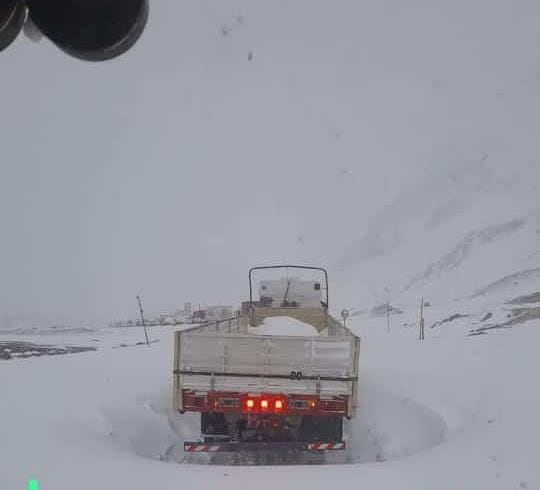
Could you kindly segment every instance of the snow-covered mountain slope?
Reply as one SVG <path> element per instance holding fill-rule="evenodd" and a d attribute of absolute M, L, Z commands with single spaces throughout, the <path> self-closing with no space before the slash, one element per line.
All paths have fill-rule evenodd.
<path fill-rule="evenodd" d="M 472 295 L 488 295 L 496 290 L 510 299 L 518 294 L 540 290 L 538 270 L 540 264 L 540 163 L 523 161 L 510 165 L 506 158 L 490 160 L 487 155 L 470 153 L 467 160 L 456 154 L 454 164 L 435 165 L 422 182 L 405 191 L 399 198 L 379 211 L 364 234 L 339 257 L 337 264 L 343 281 L 341 291 L 351 305 L 364 307 L 389 300 L 395 303 L 417 301 L 422 295 L 437 302 L 446 302 Z"/>

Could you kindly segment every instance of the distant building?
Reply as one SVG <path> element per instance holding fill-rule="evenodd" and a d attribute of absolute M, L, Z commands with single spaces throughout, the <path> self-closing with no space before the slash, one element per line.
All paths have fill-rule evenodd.
<path fill-rule="evenodd" d="M 185 302 L 184 305 L 184 312 L 183 312 L 185 317 L 191 317 L 192 315 L 192 306 L 191 302 Z"/>
<path fill-rule="evenodd" d="M 191 321 L 195 323 L 208 322 L 216 321 L 221 320 L 232 318 L 234 314 L 233 311 L 233 307 L 230 305 L 215 305 L 213 306 L 209 306 L 205 309 L 195 310 L 191 316 Z"/>
<path fill-rule="evenodd" d="M 191 317 L 193 322 L 201 322 L 206 320 L 206 310 L 197 310 L 193 311 L 192 317 Z"/>

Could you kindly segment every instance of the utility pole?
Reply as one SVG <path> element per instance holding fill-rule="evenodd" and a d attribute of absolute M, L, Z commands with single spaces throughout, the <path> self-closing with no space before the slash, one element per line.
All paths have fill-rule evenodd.
<path fill-rule="evenodd" d="M 419 330 L 419 340 L 422 341 L 424 340 L 424 320 L 423 313 L 424 301 L 422 296 L 420 307 L 420 311 Z"/>
<path fill-rule="evenodd" d="M 389 301 L 387 301 L 387 305 L 386 311 L 387 315 L 387 332 L 390 333 L 390 308 Z"/>
<path fill-rule="evenodd" d="M 139 307 L 141 319 L 144 330 L 146 342 L 147 345 L 149 345 L 149 340 L 145 322 L 141 300 L 139 295 L 137 295 L 136 299 L 137 299 Z"/>

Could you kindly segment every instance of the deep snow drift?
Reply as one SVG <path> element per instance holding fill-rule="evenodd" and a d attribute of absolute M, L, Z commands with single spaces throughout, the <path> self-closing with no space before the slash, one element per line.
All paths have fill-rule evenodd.
<path fill-rule="evenodd" d="M 428 330 L 424 343 L 418 343 L 416 328 L 392 324 L 391 333 L 386 333 L 385 319 L 357 318 L 351 327 L 362 335 L 361 374 L 358 417 L 345 425 L 349 448 L 342 458 L 328 457 L 327 463 L 356 463 L 337 467 L 302 466 L 256 467 L 249 468 L 191 465 L 179 449 L 184 439 L 198 438 L 198 416 L 173 414 L 170 400 L 172 333 L 169 328 L 153 328 L 150 336 L 160 341 L 149 346 L 135 344 L 143 338 L 140 329 L 106 330 L 92 333 L 101 339 L 98 352 L 3 361 L 0 365 L 2 435 L 0 489 L 23 488 L 28 477 L 40 478 L 43 489 L 70 490 L 75 485 L 83 490 L 99 488 L 164 489 L 222 486 L 274 488 L 278 486 L 305 488 L 325 488 L 335 483 L 336 474 L 342 484 L 353 485 L 361 481 L 370 488 L 459 489 L 537 487 L 540 483 L 537 444 L 540 432 L 536 419 L 540 404 L 533 373 L 540 367 L 536 347 L 540 339 L 540 321 L 534 320 L 509 330 L 494 330 L 483 336 L 467 337 L 473 319 L 464 319 Z M 73 338 L 80 346 L 90 340 L 81 333 Z M 209 463 L 211 459 L 204 456 L 191 463 Z"/>

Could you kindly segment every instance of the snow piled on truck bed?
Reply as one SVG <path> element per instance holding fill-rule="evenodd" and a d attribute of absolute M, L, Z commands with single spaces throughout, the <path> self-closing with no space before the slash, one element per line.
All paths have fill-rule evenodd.
<path fill-rule="evenodd" d="M 268 335 L 291 336 L 301 337 L 310 336 L 319 336 L 319 333 L 315 327 L 311 325 L 289 317 L 269 317 L 264 320 L 263 324 L 257 327 L 249 327 L 248 332 L 252 334 L 261 335 Z"/>

